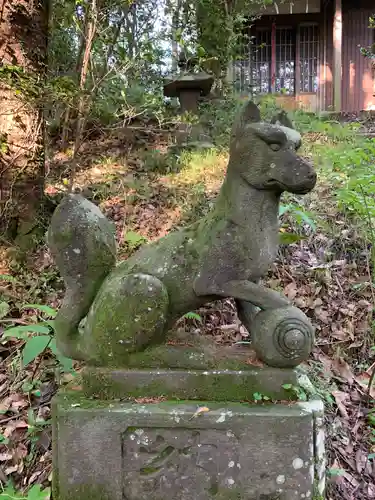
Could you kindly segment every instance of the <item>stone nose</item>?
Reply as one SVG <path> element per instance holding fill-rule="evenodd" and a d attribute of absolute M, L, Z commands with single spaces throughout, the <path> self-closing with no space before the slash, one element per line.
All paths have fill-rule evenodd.
<path fill-rule="evenodd" d="M 315 171 L 313 170 L 307 174 L 307 179 L 311 184 L 315 184 L 317 180 L 317 175 Z"/>
<path fill-rule="evenodd" d="M 311 169 L 307 174 L 307 177 L 312 179 L 315 178 L 316 178 L 316 174 L 315 170 Z"/>
<path fill-rule="evenodd" d="M 308 175 L 308 178 L 314 180 L 312 179 L 317 179 L 317 175 L 315 171 L 311 171 Z"/>

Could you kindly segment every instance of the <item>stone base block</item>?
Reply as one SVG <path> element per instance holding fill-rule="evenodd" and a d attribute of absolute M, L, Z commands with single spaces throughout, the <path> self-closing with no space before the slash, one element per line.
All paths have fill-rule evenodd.
<path fill-rule="evenodd" d="M 324 487 L 324 435 L 322 429 L 322 405 L 320 401 L 304 403 L 257 405 L 189 401 L 146 404 L 105 402 L 86 399 L 81 395 L 61 392 L 53 401 L 54 500 L 265 500 L 322 499 Z M 197 412 L 198 407 L 205 407 L 203 411 Z"/>

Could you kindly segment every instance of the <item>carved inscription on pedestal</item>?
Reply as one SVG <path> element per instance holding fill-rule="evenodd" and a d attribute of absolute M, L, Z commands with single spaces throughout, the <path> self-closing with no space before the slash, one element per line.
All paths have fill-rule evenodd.
<path fill-rule="evenodd" d="M 137 500 L 145 498 L 150 494 L 159 499 L 204 500 L 214 497 L 218 492 L 227 489 L 235 489 L 238 478 L 241 472 L 241 465 L 239 461 L 239 444 L 238 440 L 232 431 L 182 429 L 129 428 L 122 437 L 123 482 L 124 500 Z"/>

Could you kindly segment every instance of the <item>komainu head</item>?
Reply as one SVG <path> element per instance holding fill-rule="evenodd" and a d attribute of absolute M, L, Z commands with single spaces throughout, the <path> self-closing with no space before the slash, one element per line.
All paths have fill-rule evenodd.
<path fill-rule="evenodd" d="M 297 194 L 305 194 L 311 191 L 316 183 L 317 177 L 312 164 L 296 153 L 301 145 L 301 136 L 293 127 L 292 123 L 285 112 L 281 112 L 268 123 L 261 121 L 259 109 L 251 100 L 245 106 L 233 125 L 230 147 L 230 156 L 227 174 L 242 177 L 248 184 L 256 189 L 273 191 L 279 194 L 285 191 Z"/>

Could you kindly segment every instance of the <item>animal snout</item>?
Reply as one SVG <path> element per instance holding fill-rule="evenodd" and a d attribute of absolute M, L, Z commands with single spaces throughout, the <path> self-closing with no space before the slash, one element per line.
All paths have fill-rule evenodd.
<path fill-rule="evenodd" d="M 311 162 L 303 158 L 300 171 L 307 184 L 310 185 L 314 186 L 317 180 L 317 174 Z"/>
<path fill-rule="evenodd" d="M 312 169 L 312 170 L 308 171 L 304 177 L 303 180 L 296 189 L 295 192 L 302 194 L 306 194 L 312 190 L 315 186 L 317 180 L 317 176 L 316 172 Z"/>

